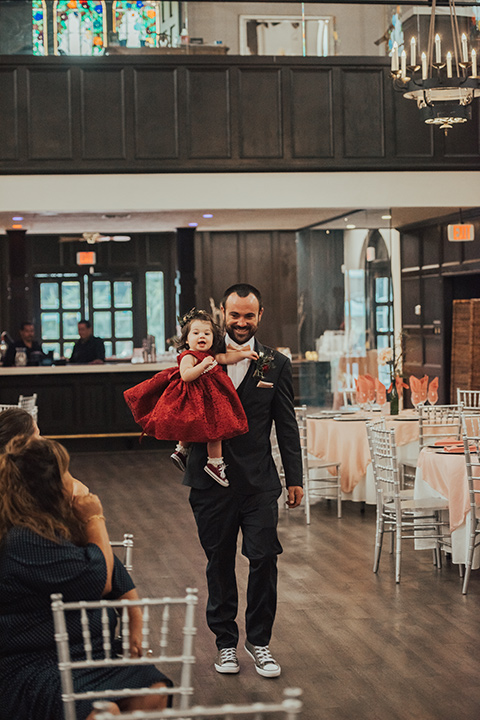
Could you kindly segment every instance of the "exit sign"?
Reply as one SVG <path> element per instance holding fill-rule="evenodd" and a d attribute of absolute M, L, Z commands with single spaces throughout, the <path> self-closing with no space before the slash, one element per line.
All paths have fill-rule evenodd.
<path fill-rule="evenodd" d="M 474 226 L 471 224 L 450 224 L 447 226 L 448 234 L 448 240 L 453 242 L 457 242 L 474 241 Z"/>
<path fill-rule="evenodd" d="M 96 265 L 96 255 L 95 251 L 81 251 L 76 253 L 77 265 Z"/>

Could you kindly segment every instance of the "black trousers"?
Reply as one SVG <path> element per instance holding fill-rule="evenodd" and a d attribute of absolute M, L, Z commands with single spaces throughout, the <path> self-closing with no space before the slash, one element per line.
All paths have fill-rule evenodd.
<path fill-rule="evenodd" d="M 249 561 L 246 618 L 246 637 L 252 644 L 264 646 L 269 644 L 276 610 L 277 594 L 277 555 L 283 551 L 277 535 L 278 509 L 278 499 L 281 489 L 250 495 L 238 495 L 231 489 L 217 485 L 206 490 L 190 489 L 190 503 L 196 520 L 199 538 L 208 560 L 206 573 L 209 594 L 206 613 L 208 626 L 216 636 L 217 649 L 237 647 L 239 633 L 236 619 L 238 608 L 238 594 L 235 567 L 238 533 L 242 530 L 242 553 Z"/>

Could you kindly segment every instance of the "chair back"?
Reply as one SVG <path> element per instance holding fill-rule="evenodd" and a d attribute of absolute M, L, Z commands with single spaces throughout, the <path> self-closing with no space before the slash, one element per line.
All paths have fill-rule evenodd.
<path fill-rule="evenodd" d="M 64 602 L 61 594 L 55 594 L 51 597 L 65 720 L 76 720 L 75 701 L 82 699 L 90 700 L 161 694 L 179 696 L 179 706 L 183 711 L 189 706 L 192 693 L 192 666 L 195 661 L 193 651 L 195 630 L 194 618 L 197 601 L 197 589 L 187 588 L 185 596 L 132 600 L 111 600 Z M 125 668 L 147 664 L 156 664 L 180 667 L 180 679 L 174 678 L 174 688 L 149 688 L 97 690 L 74 692 L 74 674 L 76 670 L 85 668 L 101 670 L 107 668 Z M 142 611 L 142 657 L 130 656 L 130 629 L 128 608 L 140 607 Z M 111 622 L 112 613 L 117 614 L 121 625 L 121 649 L 112 644 Z M 76 644 L 73 658 L 71 640 L 74 632 L 76 641 L 80 632 L 83 646 Z M 172 636 L 171 628 L 181 630 Z"/>
<path fill-rule="evenodd" d="M 385 502 L 400 497 L 400 479 L 395 438 L 395 431 L 392 429 L 386 429 L 385 419 L 375 423 L 367 423 L 367 434 L 371 458 L 377 498 L 377 504 L 381 505 Z"/>
<path fill-rule="evenodd" d="M 308 465 L 307 433 L 307 405 L 301 405 L 294 408 L 299 431 L 303 471 L 304 475 Z"/>
<path fill-rule="evenodd" d="M 233 717 L 242 718 L 253 717 L 254 720 L 262 720 L 268 715 L 273 715 L 280 720 L 297 720 L 302 714 L 302 703 L 301 699 L 302 691 L 296 688 L 286 688 L 283 693 L 284 697 L 283 701 L 271 702 L 257 702 L 250 704 L 225 704 L 218 706 L 191 706 L 188 710 L 188 720 L 193 719 L 210 720 L 214 718 L 223 718 L 227 720 Z M 157 711 L 137 711 L 130 713 L 121 713 L 121 720 L 157 720 L 178 719 L 185 720 L 185 712 L 181 710 L 166 709 Z M 104 703 L 97 702 L 93 705 L 97 711 L 96 720 L 116 720 L 119 716 L 104 710 Z"/>
<path fill-rule="evenodd" d="M 112 548 L 123 548 L 123 557 L 120 558 L 127 571 L 132 572 L 133 566 L 132 558 L 133 556 L 134 538 L 133 534 L 128 533 L 124 533 L 123 539 L 117 541 L 113 540 L 109 541 Z"/>
<path fill-rule="evenodd" d="M 472 527 L 475 528 L 476 520 L 477 500 L 480 496 L 480 414 L 476 413 L 464 413 L 462 416 L 462 427 L 467 475 L 469 496 L 470 511 L 472 515 Z"/>
<path fill-rule="evenodd" d="M 3 412 L 10 409 L 17 408 L 18 408 L 18 405 L 10 404 L 0 404 L 0 412 Z"/>
<path fill-rule="evenodd" d="M 461 415 L 462 405 L 453 405 L 425 405 L 419 408 L 419 450 L 422 450 L 425 446 L 438 440 L 444 440 L 448 439 L 461 440 Z"/>
<path fill-rule="evenodd" d="M 471 408 L 476 408 L 480 409 L 480 390 L 465 390 L 457 388 L 457 401 L 458 405 L 463 404 L 464 409 Z"/>
<path fill-rule="evenodd" d="M 30 396 L 19 395 L 18 406 L 27 412 L 31 414 L 33 418 L 37 421 L 38 416 L 37 397 L 37 393 L 35 393 Z"/>
<path fill-rule="evenodd" d="M 343 397 L 343 406 L 347 407 L 348 406 L 357 406 L 356 393 L 356 388 L 345 388 L 341 390 Z"/>

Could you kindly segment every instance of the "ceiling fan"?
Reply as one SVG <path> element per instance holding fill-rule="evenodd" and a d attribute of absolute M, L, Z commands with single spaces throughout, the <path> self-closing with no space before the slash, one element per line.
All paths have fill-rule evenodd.
<path fill-rule="evenodd" d="M 60 236 L 59 240 L 61 243 L 72 242 L 86 242 L 90 244 L 97 244 L 97 243 L 113 241 L 118 242 L 124 242 L 129 241 L 132 237 L 125 235 L 103 235 L 97 232 L 85 232 L 80 236 Z"/>

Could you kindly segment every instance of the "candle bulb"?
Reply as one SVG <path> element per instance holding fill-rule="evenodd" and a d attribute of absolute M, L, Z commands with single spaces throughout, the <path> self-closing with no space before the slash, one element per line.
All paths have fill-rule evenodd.
<path fill-rule="evenodd" d="M 448 78 L 452 78 L 452 55 L 450 51 L 447 54 L 446 58 L 447 62 L 447 76 Z"/>
<path fill-rule="evenodd" d="M 441 62 L 441 44 L 440 37 L 437 33 L 435 36 L 435 62 L 438 64 L 442 63 Z"/>
<path fill-rule="evenodd" d="M 428 79 L 427 78 L 427 58 L 425 52 L 422 52 L 421 58 L 422 62 L 422 80 Z"/>
<path fill-rule="evenodd" d="M 468 62 L 468 51 L 467 38 L 465 33 L 463 33 L 461 38 L 462 52 L 462 60 L 464 63 Z"/>
<path fill-rule="evenodd" d="M 473 48 L 471 52 L 472 72 L 472 77 L 477 77 L 477 59 L 476 52 Z"/>
<path fill-rule="evenodd" d="M 410 49 L 411 61 L 410 63 L 412 67 L 415 67 L 416 63 L 416 41 L 415 37 L 412 37 L 410 43 Z"/>
<path fill-rule="evenodd" d="M 399 68 L 398 47 L 398 46 L 397 42 L 394 42 L 393 45 L 392 57 L 391 62 L 391 68 L 392 72 L 398 72 Z"/>
<path fill-rule="evenodd" d="M 404 80 L 406 77 L 406 52 L 404 49 L 401 54 L 401 76 Z"/>

